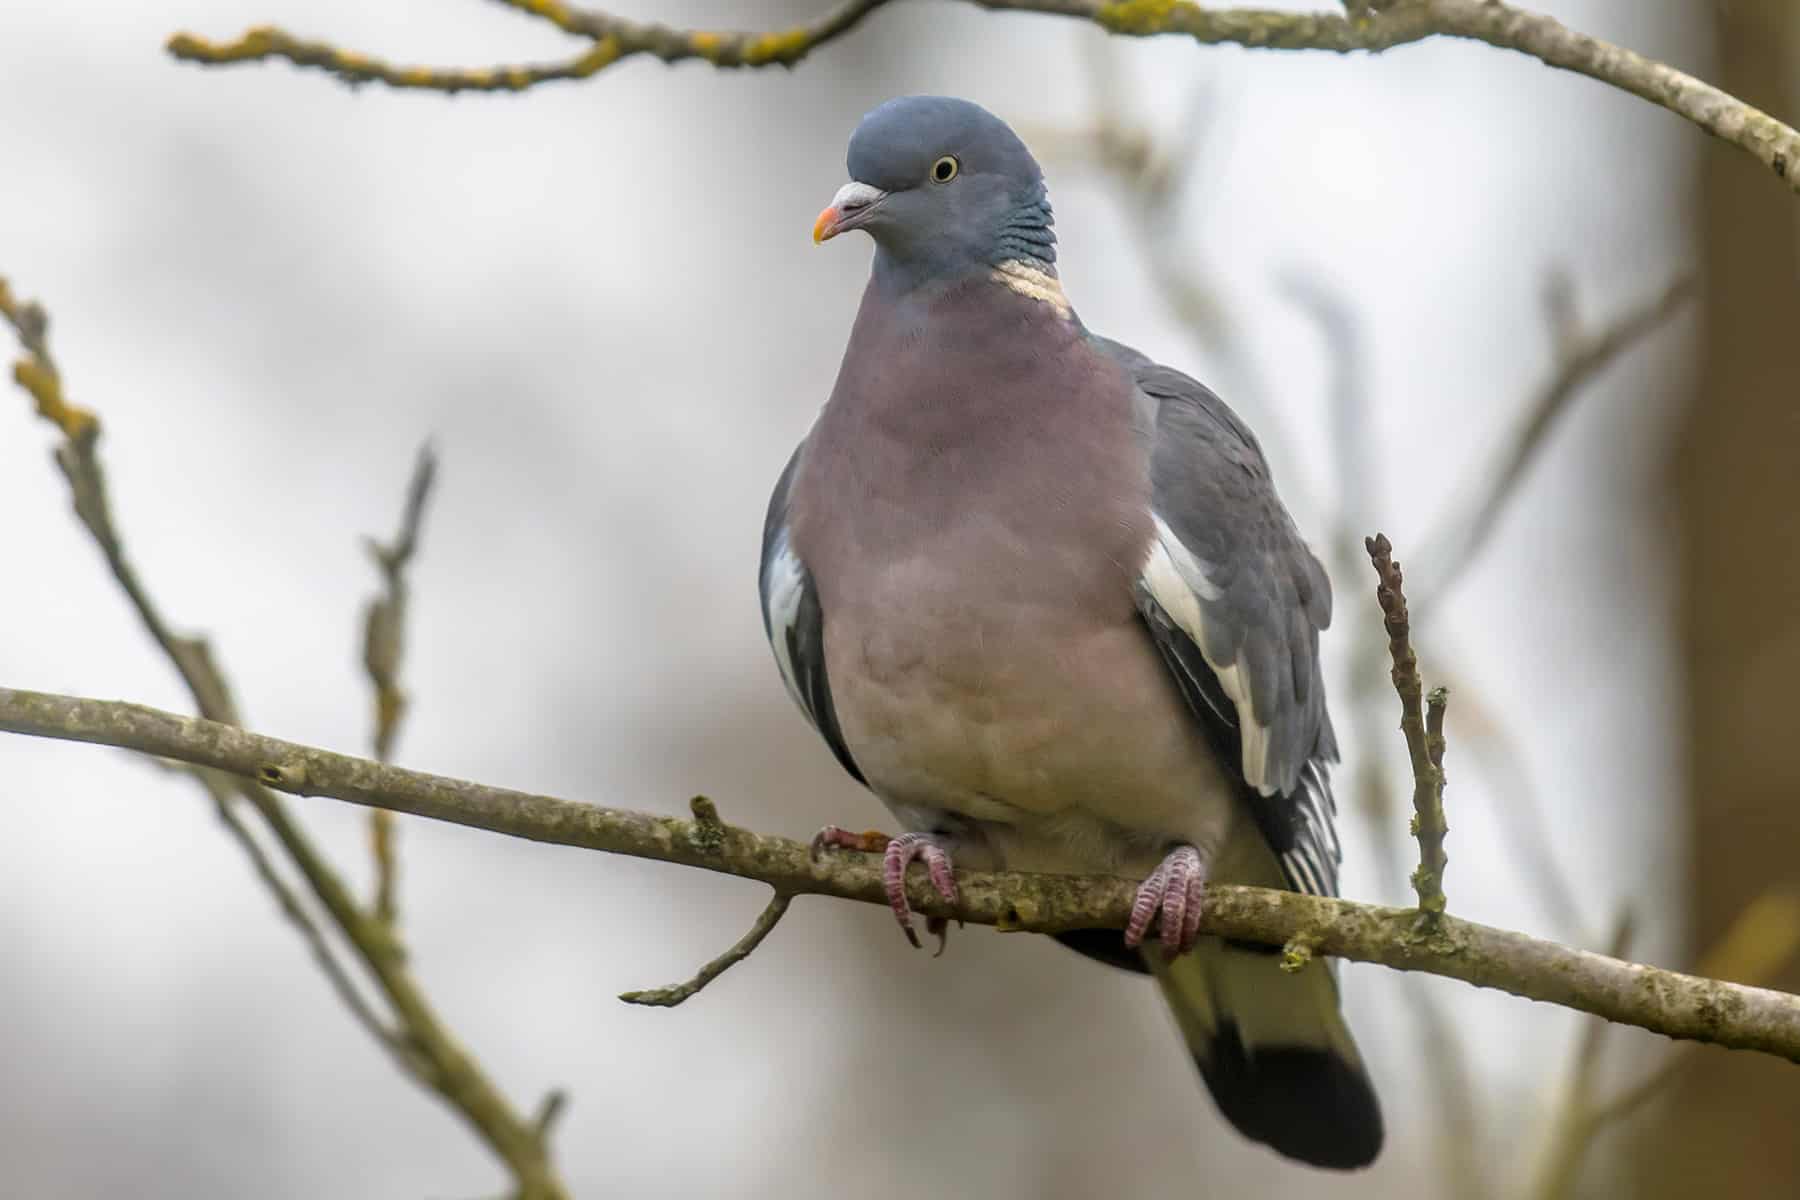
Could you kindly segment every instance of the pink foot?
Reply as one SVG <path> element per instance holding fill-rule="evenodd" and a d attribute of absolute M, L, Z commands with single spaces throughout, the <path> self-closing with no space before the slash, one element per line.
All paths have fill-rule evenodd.
<path fill-rule="evenodd" d="M 1172 849 L 1158 867 L 1138 888 L 1125 934 L 1125 944 L 1132 949 L 1140 946 L 1148 933 L 1152 918 L 1159 914 L 1160 939 L 1167 957 L 1171 959 L 1192 949 L 1197 940 L 1201 917 L 1205 869 L 1198 850 L 1189 844 Z"/>
<path fill-rule="evenodd" d="M 908 866 L 917 858 L 927 866 L 931 883 L 941 897 L 953 904 L 959 900 L 950 856 L 942 841 L 935 835 L 923 833 L 905 833 L 889 841 L 884 856 L 884 884 L 891 908 L 911 944 L 916 948 L 922 947 L 912 923 L 912 912 L 905 890 L 905 878 Z M 947 922 L 931 917 L 926 928 L 940 938 L 936 954 L 942 954 L 947 938 Z"/>
<path fill-rule="evenodd" d="M 875 831 L 858 833 L 828 824 L 811 841 L 811 854 L 816 859 L 825 848 L 840 848 L 884 855 L 883 873 L 884 885 L 892 910 L 911 944 L 916 948 L 922 947 L 912 923 L 912 910 L 905 893 L 906 868 L 917 858 L 924 861 L 935 890 L 950 903 L 957 903 L 958 897 L 950 856 L 940 839 L 931 834 L 909 833 L 894 837 Z M 939 938 L 935 956 L 942 954 L 947 941 L 948 919 L 930 916 L 927 920 L 927 932 Z"/>

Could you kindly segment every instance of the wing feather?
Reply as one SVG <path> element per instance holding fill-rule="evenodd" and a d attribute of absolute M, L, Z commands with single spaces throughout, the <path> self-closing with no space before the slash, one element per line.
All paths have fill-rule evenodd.
<path fill-rule="evenodd" d="M 845 743 L 833 705 L 824 652 L 824 614 L 809 570 L 791 545 L 787 517 L 789 488 L 798 462 L 805 448 L 804 442 L 790 459 L 774 490 L 765 520 L 759 576 L 759 588 L 765 632 L 790 695 L 848 773 L 860 783 L 867 783 Z"/>
<path fill-rule="evenodd" d="M 1156 536 L 1136 584 L 1140 613 L 1185 699 L 1225 762 L 1236 768 L 1259 827 L 1278 857 L 1290 887 L 1311 894 L 1335 895 L 1340 852 L 1328 774 L 1338 752 L 1325 707 L 1318 635 L 1330 623 L 1330 582 L 1282 507 L 1254 436 L 1219 398 L 1196 381 L 1112 342 L 1113 352 L 1131 369 L 1156 412 L 1152 430 L 1152 481 Z"/>

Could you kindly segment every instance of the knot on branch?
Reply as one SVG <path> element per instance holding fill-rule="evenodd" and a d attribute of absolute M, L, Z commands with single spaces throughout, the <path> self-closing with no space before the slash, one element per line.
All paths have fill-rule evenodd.
<path fill-rule="evenodd" d="M 725 842 L 726 828 L 713 801 L 704 796 L 694 796 L 690 802 L 690 808 L 695 820 L 692 836 L 693 844 L 705 853 L 717 855 L 722 851 Z"/>
<path fill-rule="evenodd" d="M 305 785 L 307 778 L 307 766 L 302 760 L 289 763 L 264 763 L 257 769 L 257 778 L 266 786 L 285 791 L 296 791 Z"/>

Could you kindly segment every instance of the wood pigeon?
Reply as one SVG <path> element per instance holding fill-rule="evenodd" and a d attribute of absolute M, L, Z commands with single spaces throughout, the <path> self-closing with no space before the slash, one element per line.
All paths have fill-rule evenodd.
<path fill-rule="evenodd" d="M 1243 1134 L 1295 1159 L 1330 1168 L 1362 1167 L 1377 1157 L 1384 1131 L 1375 1091 L 1340 1012 L 1333 970 L 1282 971 L 1272 949 L 1197 934 L 1206 879 L 1334 896 L 1340 856 L 1328 770 L 1339 758 L 1324 696 L 1318 641 L 1332 611 L 1329 581 L 1278 497 L 1256 438 L 1226 404 L 1198 381 L 1084 327 L 1059 284 L 1051 207 L 1038 163 L 1006 123 L 966 100 L 914 95 L 885 103 L 862 119 L 847 148 L 849 179 L 816 221 L 815 242 L 860 229 L 876 243 L 872 269 L 832 394 L 777 482 L 765 523 L 759 580 L 765 628 L 789 691 L 845 769 L 880 798 L 906 832 L 890 841 L 827 826 L 814 845 L 882 849 L 891 907 L 916 946 L 903 873 L 922 860 L 937 891 L 954 901 L 952 866 L 1142 878 L 1127 931 L 1083 930 L 1060 939 L 1093 959 L 1154 974 L 1219 1109 Z"/>

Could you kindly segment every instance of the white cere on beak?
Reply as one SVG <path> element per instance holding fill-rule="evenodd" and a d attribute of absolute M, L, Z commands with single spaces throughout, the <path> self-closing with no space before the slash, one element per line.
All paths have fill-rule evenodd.
<path fill-rule="evenodd" d="M 858 181 L 851 181 L 840 188 L 831 200 L 831 207 L 847 216 L 859 209 L 867 207 L 886 197 L 886 192 L 871 185 Z"/>

